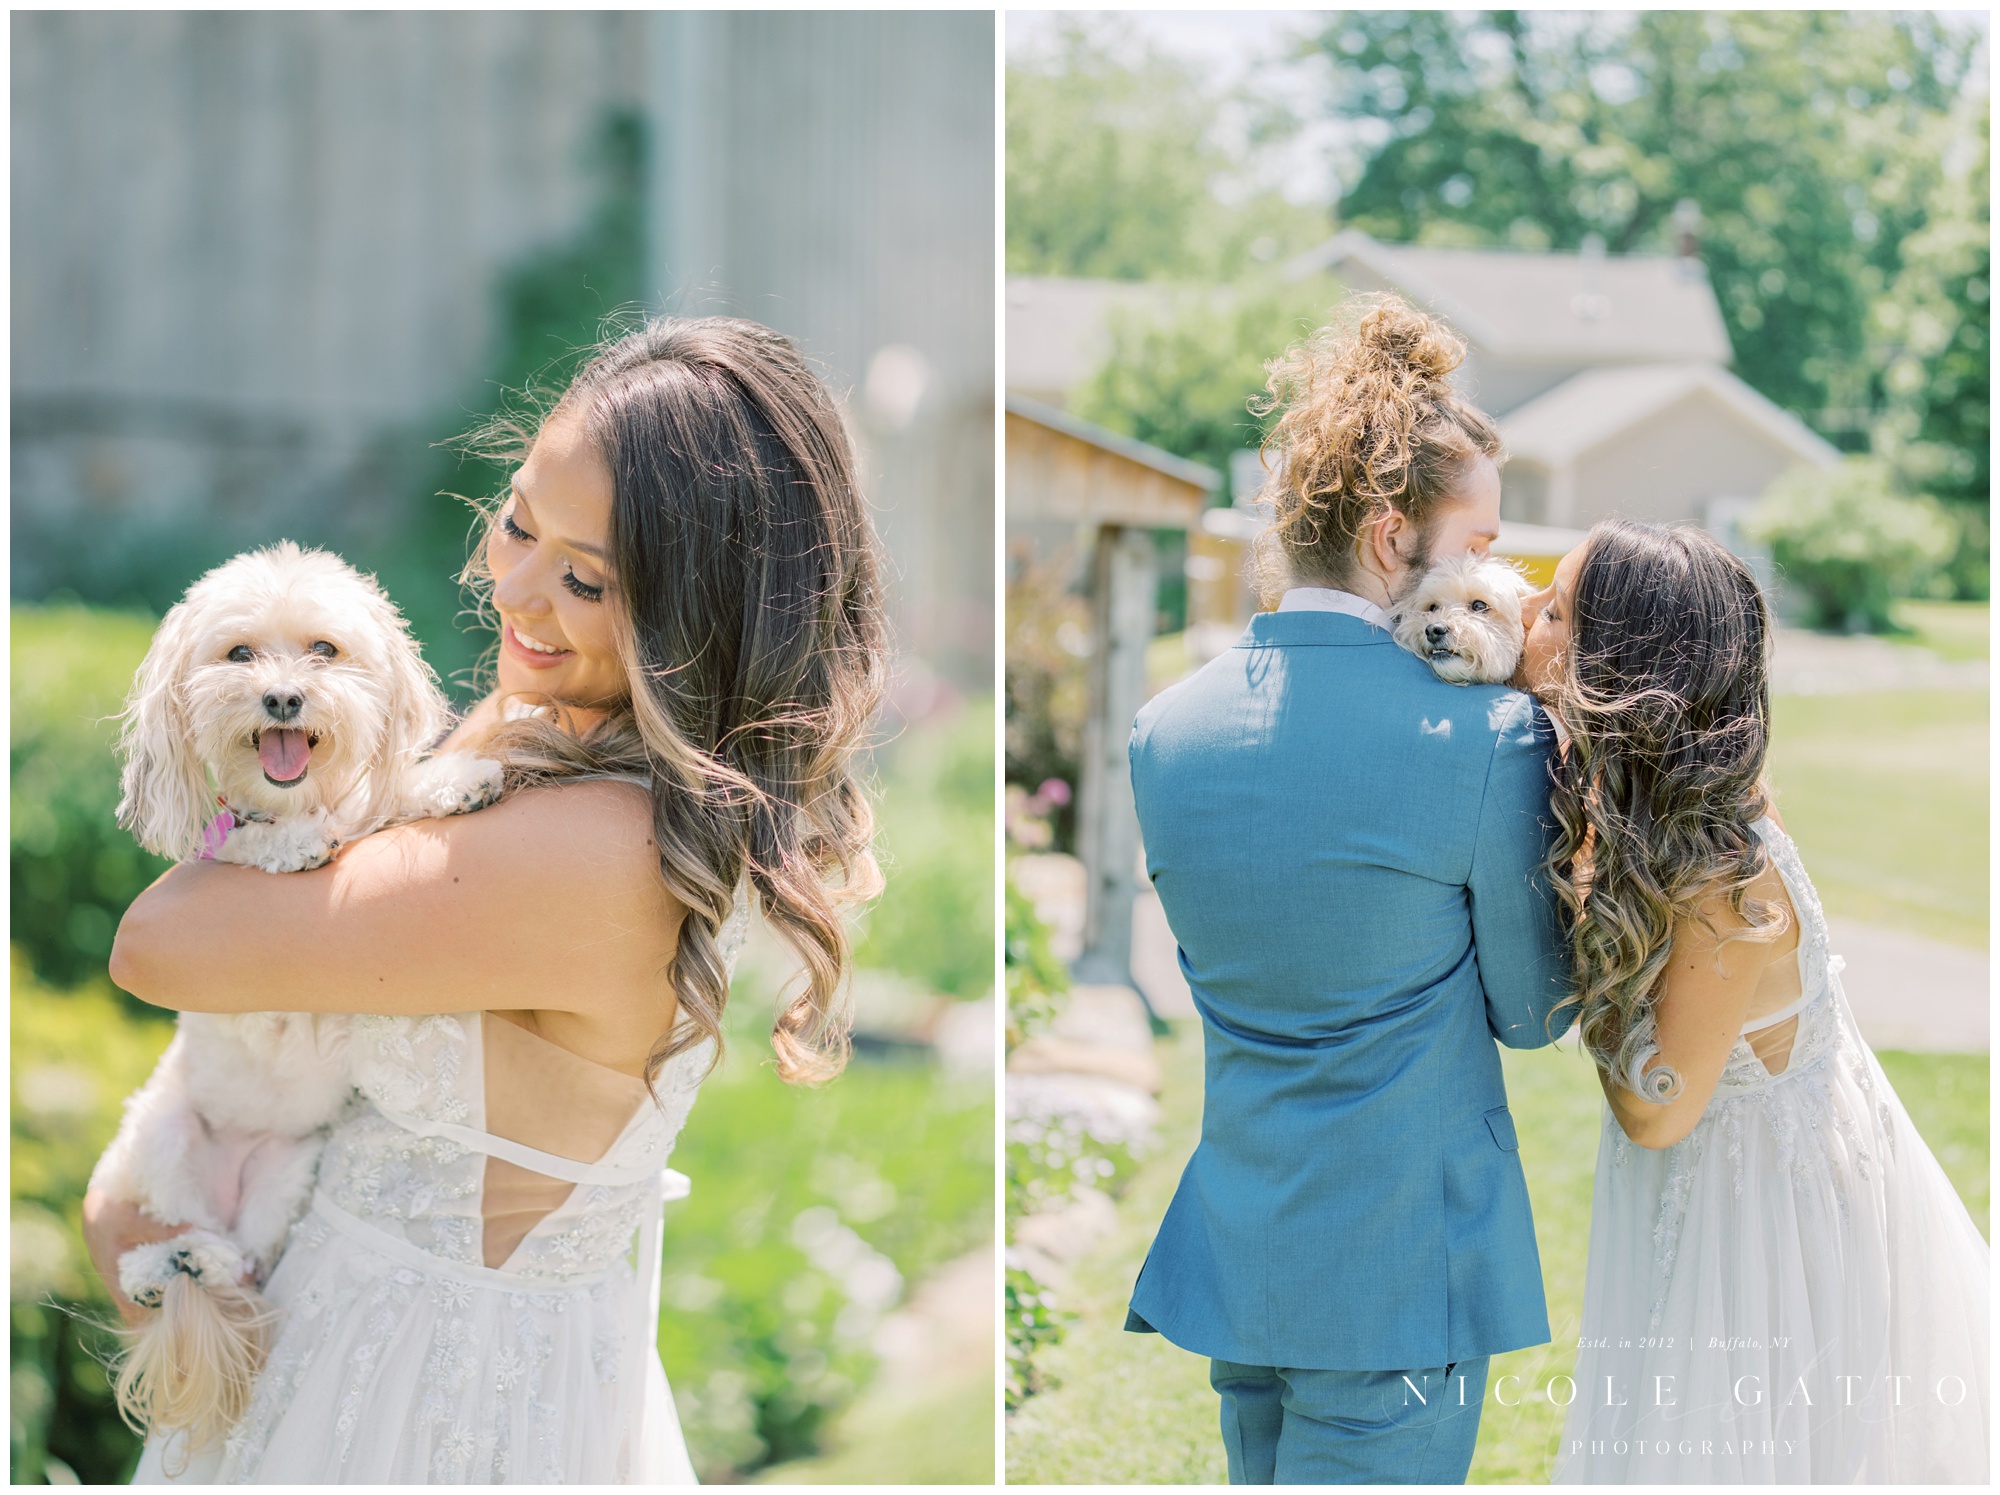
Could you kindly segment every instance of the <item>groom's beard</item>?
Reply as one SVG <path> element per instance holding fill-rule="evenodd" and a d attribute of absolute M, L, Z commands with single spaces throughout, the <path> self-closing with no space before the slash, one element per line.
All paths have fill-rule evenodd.
<path fill-rule="evenodd" d="M 1430 567 L 1434 536 L 1432 528 L 1426 527 L 1417 532 L 1413 545 L 1412 553 L 1404 558 L 1406 568 L 1401 584 L 1391 596 L 1392 607 L 1398 604 L 1414 590 Z"/>

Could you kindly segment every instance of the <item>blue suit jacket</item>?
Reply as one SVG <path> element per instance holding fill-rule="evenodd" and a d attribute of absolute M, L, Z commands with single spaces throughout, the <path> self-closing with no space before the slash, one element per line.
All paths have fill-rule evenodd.
<path fill-rule="evenodd" d="M 1501 687 L 1451 687 L 1366 621 L 1333 612 L 1260 614 L 1240 643 L 1139 712 L 1131 745 L 1133 783 L 1148 865 L 1205 1028 L 1206 1096 L 1202 1135 L 1135 1286 L 1127 1328 L 1158 1331 L 1187 1350 L 1245 1364 L 1332 1370 L 1394 1370 L 1445 1364 L 1548 1341 L 1549 1333 L 1533 1224 L 1495 1041 L 1526 1049 L 1552 1042 L 1547 1017 L 1567 990 L 1553 903 L 1539 869 L 1547 844 L 1550 726 L 1529 697 Z"/>

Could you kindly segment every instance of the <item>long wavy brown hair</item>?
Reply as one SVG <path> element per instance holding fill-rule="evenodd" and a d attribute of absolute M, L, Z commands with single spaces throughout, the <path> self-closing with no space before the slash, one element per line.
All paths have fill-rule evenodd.
<path fill-rule="evenodd" d="M 855 765 L 885 688 L 888 649 L 877 540 L 856 484 L 852 450 L 831 395 L 791 341 L 747 320 L 658 318 L 601 346 L 542 417 L 499 421 L 468 442 L 488 455 L 520 460 L 548 418 L 578 415 L 614 479 L 610 537 L 618 646 L 630 694 L 591 730 L 576 735 L 545 715 L 507 721 L 482 746 L 503 759 L 510 788 L 610 775 L 649 777 L 661 878 L 686 911 L 666 977 L 678 1001 L 677 1025 L 654 1045 L 644 1070 L 650 1084 L 669 1059 L 708 1039 L 720 1056 L 729 980 L 716 939 L 745 879 L 763 916 L 803 960 L 804 986 L 781 1003 L 771 1035 L 778 1074 L 790 1083 L 822 1082 L 842 1070 L 849 1051 L 849 1021 L 840 998 L 850 952 L 844 910 L 877 895 L 883 883 L 872 850 L 873 814 Z M 466 579 L 491 585 L 482 540 Z"/>
<path fill-rule="evenodd" d="M 1464 360 L 1466 345 L 1447 325 L 1391 294 L 1351 297 L 1335 320 L 1269 366 L 1268 396 L 1257 405 L 1258 413 L 1279 415 L 1262 449 L 1272 472 L 1273 524 L 1259 539 L 1256 562 L 1259 589 L 1270 603 L 1290 583 L 1345 585 L 1352 574 L 1358 542 L 1371 521 L 1393 507 L 1423 529 L 1460 484 L 1468 464 L 1479 455 L 1499 462 L 1504 446 L 1492 420 L 1453 390 L 1448 379 Z"/>
<path fill-rule="evenodd" d="M 1574 991 L 1558 1011 L 1575 1006 L 1584 1048 L 1607 1075 L 1622 1085 L 1656 1036 L 1656 1006 L 1675 928 L 1720 894 L 1746 925 L 1727 938 L 1776 938 L 1788 924 L 1785 906 L 1748 896 L 1769 865 L 1768 852 L 1751 826 L 1769 807 L 1762 775 L 1769 739 L 1769 608 L 1748 566 L 1700 529 L 1611 520 L 1590 530 L 1571 598 L 1571 646 L 1549 707 L 1570 735 L 1567 751 L 1556 764 L 1552 808 L 1559 830 L 1548 861 L 1572 956 Z"/>

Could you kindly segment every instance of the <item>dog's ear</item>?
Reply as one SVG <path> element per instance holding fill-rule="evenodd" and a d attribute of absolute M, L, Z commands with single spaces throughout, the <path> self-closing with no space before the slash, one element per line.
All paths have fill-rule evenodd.
<path fill-rule="evenodd" d="M 147 850 L 179 861 L 193 855 L 200 848 L 202 832 L 213 813 L 208 776 L 195 748 L 195 734 L 182 691 L 198 635 L 191 606 L 185 600 L 167 612 L 141 665 L 123 713 L 119 748 L 124 760 L 116 818 Z"/>
<path fill-rule="evenodd" d="M 435 672 L 424 660 L 405 620 L 387 597 L 377 592 L 374 612 L 378 618 L 388 687 L 387 710 L 381 759 L 383 766 L 391 769 L 391 776 L 406 767 L 444 731 L 450 721 L 447 706 Z"/>

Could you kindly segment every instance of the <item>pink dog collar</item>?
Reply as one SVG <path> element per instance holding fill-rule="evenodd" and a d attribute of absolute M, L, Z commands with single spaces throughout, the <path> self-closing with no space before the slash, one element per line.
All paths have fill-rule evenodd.
<path fill-rule="evenodd" d="M 213 860 L 225 844 L 230 833 L 238 823 L 233 813 L 225 806 L 205 828 L 202 834 L 201 848 L 197 860 Z"/>

